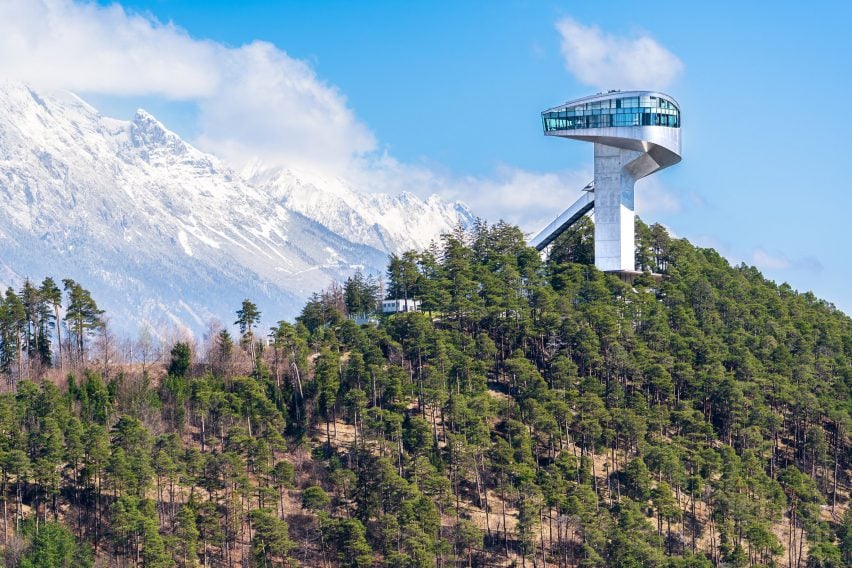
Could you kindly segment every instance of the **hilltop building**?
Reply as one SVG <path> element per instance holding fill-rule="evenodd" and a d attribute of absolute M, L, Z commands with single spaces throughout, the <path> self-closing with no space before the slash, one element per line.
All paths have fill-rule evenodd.
<path fill-rule="evenodd" d="M 541 251 L 585 214 L 594 208 L 595 224 L 595 266 L 601 270 L 628 276 L 635 274 L 634 185 L 637 180 L 681 161 L 681 111 L 673 97 L 653 91 L 612 91 L 574 100 L 542 112 L 542 122 L 545 135 L 594 143 L 594 181 L 588 185 L 580 198 L 530 241 L 530 245 Z"/>
<path fill-rule="evenodd" d="M 421 301 L 413 299 L 387 299 L 382 301 L 382 313 L 385 314 L 412 312 L 416 312 L 420 310 Z"/>

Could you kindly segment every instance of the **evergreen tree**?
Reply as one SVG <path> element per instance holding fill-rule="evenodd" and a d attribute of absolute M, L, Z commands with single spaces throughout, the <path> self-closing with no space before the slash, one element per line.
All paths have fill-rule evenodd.
<path fill-rule="evenodd" d="M 46 277 L 42 282 L 39 291 L 41 299 L 45 306 L 53 310 L 53 316 L 52 320 L 47 318 L 48 326 L 55 325 L 57 336 L 58 360 L 60 369 L 63 368 L 62 349 L 62 321 L 60 317 L 60 312 L 62 301 L 62 292 L 55 282 L 51 277 Z M 46 328 L 44 331 L 44 343 L 47 349 L 49 349 L 49 336 Z M 43 351 L 42 359 L 45 361 L 48 351 Z"/>
<path fill-rule="evenodd" d="M 261 314 L 258 310 L 256 305 L 248 299 L 243 300 L 241 308 L 237 312 L 238 319 L 233 323 L 238 326 L 243 339 L 249 347 L 249 350 L 253 364 L 256 364 L 256 350 L 254 332 L 255 325 L 259 323 Z"/>
<path fill-rule="evenodd" d="M 82 368 L 64 377 L 40 377 L 61 303 L 29 284 L 0 298 L 0 361 L 12 387 L 0 393 L 0 502 L 6 565 L 88 565 L 90 543 L 100 563 L 151 566 L 229 565 L 422 566 L 531 564 L 561 566 L 841 566 L 849 564 L 849 415 L 852 320 L 829 304 L 766 280 L 751 266 L 731 266 L 713 250 L 700 249 L 637 221 L 637 260 L 644 271 L 666 272 L 663 279 L 640 275 L 630 284 L 566 257 L 555 245 L 544 262 L 515 226 L 477 222 L 471 231 L 456 230 L 423 252 L 399 255 L 392 270 L 399 295 L 422 299 L 427 314 L 400 314 L 364 328 L 345 318 L 368 279 L 359 276 L 312 296 L 296 323 L 280 322 L 271 330 L 269 347 L 253 352 L 253 372 L 245 377 L 228 332 L 213 333 L 207 350 L 194 354 L 187 343 L 176 343 L 168 360 L 137 365 L 100 360 L 98 371 L 86 368 L 85 343 L 95 328 L 77 327 L 80 310 L 65 319 L 63 358 Z M 239 312 L 244 340 L 256 346 L 257 307 Z M 68 300 L 82 304 L 86 294 L 68 280 Z"/>
<path fill-rule="evenodd" d="M 64 279 L 63 283 L 67 297 L 67 305 L 65 319 L 76 353 L 76 364 L 82 366 L 85 361 L 85 348 L 87 338 L 104 327 L 104 323 L 102 319 L 103 311 L 99 309 L 90 292 L 71 279 Z"/>
<path fill-rule="evenodd" d="M 73 534 L 61 524 L 54 522 L 48 522 L 36 528 L 36 522 L 27 522 L 24 527 L 23 534 L 31 539 L 29 547 L 21 558 L 19 566 L 23 568 L 85 568 L 93 565 L 93 556 L 90 547 L 84 543 L 78 543 Z"/>
<path fill-rule="evenodd" d="M 280 566 L 286 566 L 289 553 L 293 546 L 288 533 L 288 526 L 286 522 L 275 517 L 267 511 L 261 510 L 252 510 L 250 515 L 254 531 L 254 536 L 252 540 L 252 549 L 257 565 L 265 567 Z"/>
<path fill-rule="evenodd" d="M 349 314 L 366 314 L 373 313 L 377 308 L 380 298 L 379 285 L 372 276 L 365 276 L 358 271 L 354 275 L 347 278 L 344 284 L 344 292 L 346 308 Z"/>

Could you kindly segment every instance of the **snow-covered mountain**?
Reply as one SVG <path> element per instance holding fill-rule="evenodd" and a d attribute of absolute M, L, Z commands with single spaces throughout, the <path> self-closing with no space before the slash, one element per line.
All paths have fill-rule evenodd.
<path fill-rule="evenodd" d="M 467 226 L 474 218 L 467 206 L 459 202 L 448 202 L 435 195 L 424 201 L 407 191 L 395 196 L 357 191 L 345 180 L 311 172 L 280 168 L 264 169 L 256 163 L 242 171 L 246 179 L 290 209 L 300 213 L 350 240 L 390 252 L 414 248 L 425 248 L 436 236 L 461 222 Z"/>
<path fill-rule="evenodd" d="M 458 222 L 469 223 L 472 217 L 464 206 L 431 198 L 425 202 L 408 193 L 397 197 L 357 194 L 342 181 L 313 176 L 308 182 L 285 170 L 257 172 L 248 180 L 216 158 L 193 147 L 141 109 L 130 122 L 105 117 L 70 93 L 44 95 L 18 83 L 0 83 L 0 283 L 18 285 L 24 276 L 39 280 L 47 275 L 73 278 L 89 288 L 118 328 L 131 331 L 142 322 L 170 321 L 200 331 L 211 317 L 229 318 L 245 296 L 257 301 L 268 321 L 294 316 L 307 296 L 358 268 L 379 273 L 385 265 L 387 253 L 423 245 Z"/>

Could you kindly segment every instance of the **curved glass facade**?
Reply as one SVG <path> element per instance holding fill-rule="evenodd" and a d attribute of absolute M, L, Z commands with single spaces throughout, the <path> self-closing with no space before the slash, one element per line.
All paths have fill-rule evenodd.
<path fill-rule="evenodd" d="M 662 126 L 680 128 L 680 111 L 673 101 L 654 95 L 618 97 L 570 105 L 542 113 L 544 132 L 581 129 L 632 126 Z"/>

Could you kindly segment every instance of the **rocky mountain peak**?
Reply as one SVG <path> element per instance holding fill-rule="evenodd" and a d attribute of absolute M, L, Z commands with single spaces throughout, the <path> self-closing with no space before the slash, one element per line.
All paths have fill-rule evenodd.
<path fill-rule="evenodd" d="M 460 221 L 470 221 L 467 209 L 439 200 L 424 201 L 413 195 L 391 196 L 360 192 L 345 181 L 319 173 L 282 170 L 270 174 L 257 164 L 250 178 L 236 173 L 215 157 L 192 146 L 146 111 L 139 109 L 129 122 L 108 118 L 71 93 L 43 93 L 26 85 L 0 82 L 0 274 L 7 274 L 4 284 L 19 285 L 23 278 L 70 277 L 86 285 L 113 316 L 116 327 L 134 331 L 141 322 L 165 320 L 201 332 L 211 314 L 229 313 L 244 297 L 251 297 L 274 317 L 294 317 L 306 296 L 359 269 L 382 274 L 388 253 L 422 246 Z"/>

